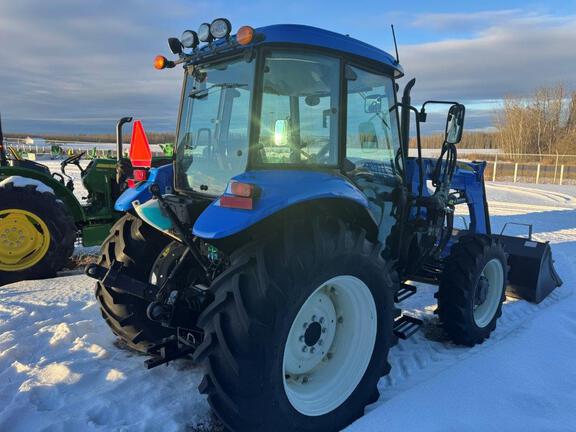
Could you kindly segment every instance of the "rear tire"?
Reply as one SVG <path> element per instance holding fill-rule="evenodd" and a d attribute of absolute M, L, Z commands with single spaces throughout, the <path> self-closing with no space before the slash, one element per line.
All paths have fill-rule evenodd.
<path fill-rule="evenodd" d="M 386 359 L 392 342 L 393 308 L 391 271 L 378 256 L 379 246 L 365 239 L 365 231 L 354 228 L 337 219 L 325 217 L 289 223 L 287 228 L 266 238 L 254 241 L 231 256 L 231 266 L 212 283 L 215 299 L 198 319 L 206 337 L 193 358 L 204 366 L 206 374 L 199 388 L 202 393 L 207 394 L 209 403 L 219 418 L 230 430 L 271 431 L 333 431 L 342 429 L 363 414 L 365 406 L 378 400 L 377 382 L 390 368 Z M 329 348 L 334 347 L 336 342 L 319 343 L 324 330 L 319 324 L 325 311 L 318 302 L 318 318 L 310 317 L 306 331 L 302 328 L 302 310 L 309 315 L 313 309 L 305 310 L 309 301 L 322 292 L 318 300 L 327 299 L 326 289 L 336 283 L 331 302 L 338 304 L 334 296 L 343 295 L 344 299 L 352 299 L 358 294 L 357 313 L 349 309 L 348 322 L 345 315 L 339 325 L 349 330 L 336 332 L 333 341 L 341 337 L 340 350 L 328 357 Z M 287 373 L 294 325 L 303 330 L 302 341 L 322 355 L 318 361 L 308 350 L 316 364 L 304 374 L 294 376 Z M 305 387 L 319 385 L 319 403 L 313 406 L 301 401 L 310 396 Z M 348 292 L 341 291 L 337 283 L 354 282 Z M 362 327 L 369 336 L 359 346 L 356 341 L 363 338 Z M 342 374 L 352 376 L 343 387 L 338 381 L 344 381 Z M 322 321 L 331 320 L 329 310 Z M 367 315 L 366 320 L 358 315 L 358 311 Z"/>
<path fill-rule="evenodd" d="M 451 253 L 446 262 L 438 293 L 438 311 L 439 317 L 447 334 L 455 343 L 470 346 L 481 343 L 490 336 L 496 327 L 497 318 L 501 317 L 507 279 L 507 258 L 503 247 L 499 241 L 487 235 L 465 235 L 452 248 Z"/>
<path fill-rule="evenodd" d="M 22 260 L 17 263 L 12 263 L 12 257 L 8 255 L 10 261 L 3 262 L 0 258 L 0 285 L 22 280 L 38 279 L 52 277 L 68 263 L 68 259 L 73 253 L 77 231 L 74 221 L 64 204 L 51 192 L 39 192 L 36 185 L 17 186 L 10 182 L 0 187 L 0 220 L 0 239 L 5 242 L 9 241 L 8 230 L 19 229 L 17 223 L 11 224 L 7 221 L 15 214 L 26 215 L 20 224 L 21 231 L 25 232 L 29 227 L 39 243 L 42 237 L 47 244 L 32 251 L 36 246 L 28 247 L 24 243 L 20 249 L 12 242 L 15 247 L 14 253 L 22 253 Z M 3 254 L 9 252 L 10 243 L 4 244 L 0 242 Z M 46 228 L 48 233 L 43 233 L 42 223 Z M 33 237 L 26 236 L 26 242 Z M 19 236 L 20 241 L 25 236 Z"/>
<path fill-rule="evenodd" d="M 159 255 L 165 251 L 170 240 L 161 233 L 130 214 L 126 214 L 116 222 L 107 238 L 102 245 L 99 265 L 109 268 L 113 261 L 121 262 L 123 266 L 123 271 L 130 276 L 144 282 L 150 282 L 152 278 L 152 268 Z M 150 346 L 160 342 L 164 338 L 174 334 L 173 330 L 164 327 L 148 318 L 146 312 L 149 303 L 144 300 L 134 296 L 116 291 L 96 282 L 96 296 L 99 302 L 102 315 L 114 334 L 119 337 L 131 348 L 137 351 L 145 353 Z"/>

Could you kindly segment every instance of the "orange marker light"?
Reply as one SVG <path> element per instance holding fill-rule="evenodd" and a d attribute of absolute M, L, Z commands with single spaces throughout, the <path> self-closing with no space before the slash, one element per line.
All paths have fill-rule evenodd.
<path fill-rule="evenodd" d="M 251 43 L 253 41 L 254 37 L 254 30 L 252 27 L 248 26 L 242 26 L 238 31 L 236 35 L 236 39 L 239 44 L 242 45 L 247 45 Z"/>
<path fill-rule="evenodd" d="M 167 64 L 167 59 L 163 56 L 159 55 L 155 57 L 154 62 L 154 68 L 158 70 L 162 70 L 162 69 L 166 68 Z"/>

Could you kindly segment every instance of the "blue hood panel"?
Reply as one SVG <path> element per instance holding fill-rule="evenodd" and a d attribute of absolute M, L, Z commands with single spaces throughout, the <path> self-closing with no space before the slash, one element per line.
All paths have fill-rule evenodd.
<path fill-rule="evenodd" d="M 237 233 L 249 227 L 284 208 L 303 202 L 320 199 L 333 198 L 348 199 L 368 208 L 368 201 L 362 193 L 344 177 L 334 174 L 312 171 L 282 170 L 249 171 L 233 178 L 235 180 L 256 185 L 260 188 L 261 196 L 255 201 L 254 210 L 233 209 L 221 207 L 219 199 L 210 204 L 204 212 L 198 218 L 193 227 L 193 234 L 204 239 L 221 239 Z"/>
<path fill-rule="evenodd" d="M 173 184 L 173 164 L 168 164 L 157 168 L 151 168 L 149 171 L 147 180 L 139 183 L 136 187 L 125 190 L 117 200 L 114 207 L 116 211 L 125 212 L 131 210 L 133 201 L 137 200 L 142 204 L 153 197 L 148 188 L 154 183 L 158 183 L 163 194 L 167 193 L 167 188 L 171 188 Z"/>

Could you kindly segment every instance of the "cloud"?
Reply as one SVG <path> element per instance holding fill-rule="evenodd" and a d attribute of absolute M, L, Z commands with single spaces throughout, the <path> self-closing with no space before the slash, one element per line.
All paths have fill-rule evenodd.
<path fill-rule="evenodd" d="M 425 13 L 417 15 L 410 23 L 411 26 L 439 32 L 459 32 L 463 31 L 467 32 L 484 29 L 489 22 L 492 26 L 511 21 L 523 13 L 517 9 L 510 9 L 508 10 L 502 10 L 482 11 L 470 13 Z"/>
<path fill-rule="evenodd" d="M 57 0 L 46 2 L 21 0 L 0 3 L 0 56 L 4 63 L 0 71 L 0 106 L 7 131 L 26 126 L 27 130 L 37 132 L 48 131 L 77 130 L 99 132 L 114 131 L 114 120 L 127 114 L 142 118 L 153 128 L 173 129 L 177 112 L 182 74 L 180 69 L 160 73 L 151 68 L 154 55 L 167 52 L 166 40 L 168 36 L 179 34 L 183 27 L 181 20 L 184 10 L 187 18 L 192 18 L 205 7 L 203 2 L 195 2 L 195 10 L 191 12 L 184 2 L 160 7 L 156 2 L 129 0 L 118 2 L 95 0 L 88 2 Z"/>
<path fill-rule="evenodd" d="M 345 20 L 357 19 L 376 24 L 388 22 L 380 12 L 364 13 L 360 7 L 348 14 L 327 11 L 325 4 L 310 5 L 308 18 L 303 18 L 300 5 L 284 4 L 280 15 L 277 3 L 260 0 L 236 6 L 222 0 L 175 0 L 161 3 L 151 0 L 92 0 L 88 2 L 73 0 L 20 0 L 0 2 L 0 57 L 4 60 L 0 69 L 0 107 L 6 132 L 113 132 L 116 119 L 127 114 L 143 119 L 147 129 L 174 130 L 176 120 L 182 75 L 181 68 L 158 72 L 151 67 L 153 56 L 168 52 L 166 39 L 224 12 L 236 23 L 268 24 L 279 21 L 302 21 L 336 30 L 354 27 Z M 441 98 L 472 102 L 501 99 L 506 94 L 526 95 L 541 86 L 563 83 L 574 89 L 574 60 L 576 56 L 576 16 L 559 17 L 538 12 L 527 13 L 516 9 L 470 13 L 420 14 L 411 16 L 401 11 L 397 12 L 420 40 L 424 35 L 435 42 L 400 45 L 400 56 L 408 77 L 416 76 L 418 80 L 414 93 L 416 99 Z M 390 47 L 390 33 L 379 25 L 364 25 L 357 28 L 362 38 L 378 45 Z M 492 110 L 471 108 L 467 125 L 481 128 L 491 125 Z"/>
<path fill-rule="evenodd" d="M 539 87 L 564 84 L 571 89 L 575 89 L 574 70 L 576 55 L 576 15 L 559 18 L 532 15 L 516 17 L 488 27 L 465 39 L 452 39 L 415 45 L 406 45 L 401 47 L 401 59 L 408 77 L 417 77 L 418 82 L 414 92 L 418 99 L 437 98 L 446 98 L 466 101 L 497 100 L 507 95 L 527 96 Z M 437 21 L 446 22 L 456 17 L 451 15 Z M 420 18 L 415 21 L 420 22 L 424 18 Z"/>

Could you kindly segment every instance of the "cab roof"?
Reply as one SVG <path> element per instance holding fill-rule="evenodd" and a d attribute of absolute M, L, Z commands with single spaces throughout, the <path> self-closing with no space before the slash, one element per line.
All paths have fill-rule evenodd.
<path fill-rule="evenodd" d="M 255 31 L 259 37 L 254 45 L 277 43 L 280 44 L 293 44 L 317 47 L 358 57 L 367 59 L 374 62 L 380 63 L 393 70 L 394 77 L 398 78 L 404 75 L 403 69 L 393 56 L 386 52 L 376 47 L 348 36 L 334 32 L 310 26 L 293 24 L 282 24 L 256 28 Z"/>
<path fill-rule="evenodd" d="M 256 28 L 254 41 L 246 46 L 255 46 L 272 44 L 304 46 L 320 48 L 366 60 L 381 65 L 397 78 L 403 77 L 404 73 L 403 69 L 393 56 L 378 48 L 346 35 L 310 26 L 293 24 L 280 24 Z M 193 56 L 192 61 L 199 62 L 203 58 L 236 49 L 240 46 L 235 43 L 236 38 L 233 34 L 230 40 L 222 39 L 217 40 L 198 49 Z"/>

